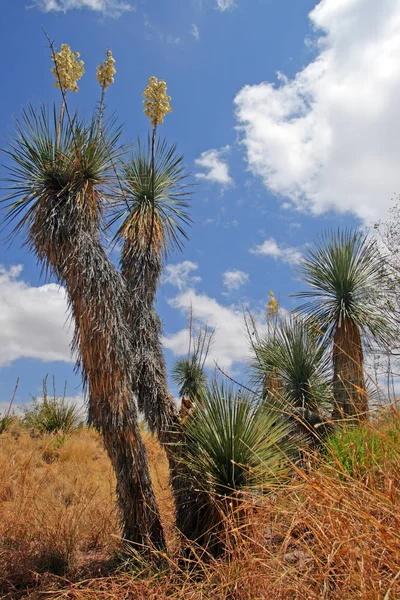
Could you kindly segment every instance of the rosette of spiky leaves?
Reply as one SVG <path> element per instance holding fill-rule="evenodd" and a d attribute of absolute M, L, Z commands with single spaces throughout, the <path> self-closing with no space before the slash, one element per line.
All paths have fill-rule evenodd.
<path fill-rule="evenodd" d="M 145 250 L 151 244 L 153 250 L 166 254 L 169 250 L 182 249 L 183 239 L 187 239 L 185 227 L 192 222 L 188 212 L 190 196 L 190 186 L 187 181 L 188 175 L 185 171 L 182 155 L 178 155 L 176 151 L 176 145 L 169 145 L 165 139 L 157 142 L 155 150 L 154 189 L 154 199 L 153 197 L 151 137 L 144 146 L 138 138 L 136 149 L 130 159 L 124 163 L 121 178 L 124 199 L 111 222 L 118 221 L 122 218 L 117 234 L 118 239 L 127 240 L 134 249 Z"/>
<path fill-rule="evenodd" d="M 309 247 L 300 264 L 299 273 L 310 289 L 296 293 L 297 297 L 311 299 L 297 310 L 311 317 L 322 332 L 333 338 L 336 330 L 347 322 L 351 322 L 358 327 L 363 335 L 382 343 L 386 343 L 391 320 L 387 305 L 384 300 L 388 283 L 384 259 L 378 248 L 376 240 L 361 230 L 344 229 L 324 232 L 313 246 Z"/>
<path fill-rule="evenodd" d="M 214 336 L 214 330 L 210 330 L 207 326 L 200 328 L 194 335 L 193 328 L 193 316 L 191 309 L 190 316 L 190 326 L 189 349 L 187 357 L 179 359 L 174 363 L 171 374 L 173 382 L 178 386 L 179 394 L 182 400 L 181 412 L 181 416 L 185 416 L 190 410 L 193 402 L 201 397 L 207 385 L 208 380 L 205 371 L 205 363 L 207 359 Z"/>
<path fill-rule="evenodd" d="M 318 412 L 332 401 L 329 383 L 330 377 L 330 364 L 328 350 L 328 341 L 317 333 L 313 327 L 302 319 L 292 315 L 279 321 L 271 334 L 260 338 L 253 348 L 254 357 L 252 363 L 254 377 L 257 383 L 265 384 L 266 379 L 273 372 L 282 384 L 280 402 L 283 408 L 286 405 L 299 408 L 305 408 Z"/>
<path fill-rule="evenodd" d="M 172 379 L 178 387 L 179 396 L 182 398 L 186 396 L 193 402 L 200 395 L 207 383 L 207 377 L 201 364 L 198 363 L 193 355 L 187 358 L 178 359 L 173 366 L 171 373 Z"/>
<path fill-rule="evenodd" d="M 389 305 L 385 298 L 387 283 L 385 263 L 375 241 L 362 231 L 347 229 L 325 232 L 309 250 L 301 262 L 299 270 L 302 278 L 309 286 L 309 290 L 297 293 L 296 296 L 310 299 L 297 310 L 303 313 L 333 342 L 334 392 L 337 410 L 334 416 L 347 415 L 367 415 L 368 405 L 363 366 L 364 362 L 363 343 L 372 340 L 385 345 L 390 337 L 390 327 L 392 320 Z"/>
<path fill-rule="evenodd" d="M 42 106 L 38 112 L 31 107 L 16 122 L 16 134 L 4 150 L 10 161 L 5 179 L 9 193 L 2 201 L 8 209 L 5 218 L 6 222 L 15 222 L 14 234 L 25 229 L 28 233 L 28 242 L 35 244 L 42 259 L 48 250 L 51 256 L 56 250 L 61 252 L 64 246 L 78 230 L 90 232 L 97 231 L 100 225 L 104 202 L 115 195 L 115 176 L 113 166 L 122 152 L 119 143 L 121 131 L 113 122 L 107 123 L 102 138 L 98 139 L 96 122 L 92 121 L 88 125 L 75 114 L 71 124 L 64 120 L 61 125 L 60 138 L 57 142 L 58 116 L 56 110 L 50 111 Z"/>
<path fill-rule="evenodd" d="M 277 412 L 252 396 L 218 382 L 207 388 L 200 401 L 196 401 L 193 412 L 184 423 L 184 429 L 188 442 L 184 452 L 184 459 L 204 489 L 219 496 L 225 496 L 254 489 L 261 488 L 265 491 L 271 490 L 285 480 L 290 468 L 290 457 L 294 455 L 294 449 L 288 438 L 293 426 L 280 417 Z"/>

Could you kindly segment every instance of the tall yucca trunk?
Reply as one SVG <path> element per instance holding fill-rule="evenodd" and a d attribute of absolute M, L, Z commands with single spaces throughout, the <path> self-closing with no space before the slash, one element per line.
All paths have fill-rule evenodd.
<path fill-rule="evenodd" d="M 281 402 L 283 398 L 284 386 L 282 379 L 279 375 L 278 369 L 274 367 L 264 376 L 263 385 L 263 398 L 273 404 Z"/>
<path fill-rule="evenodd" d="M 358 326 L 350 319 L 344 318 L 341 324 L 336 330 L 334 335 L 333 364 L 334 368 L 333 381 L 333 386 L 334 400 L 335 404 L 332 416 L 333 419 L 340 419 L 344 417 L 353 417 L 359 420 L 366 420 L 368 413 L 368 403 L 363 366 L 364 360 L 360 331 Z"/>
<path fill-rule="evenodd" d="M 132 332 L 134 360 L 132 364 L 134 376 L 134 388 L 137 392 L 139 410 L 143 413 L 151 432 L 156 434 L 166 453 L 170 468 L 171 482 L 176 508 L 176 525 L 184 536 L 190 539 L 197 537 L 198 527 L 194 521 L 198 512 L 197 507 L 202 498 L 192 489 L 193 477 L 181 461 L 179 456 L 184 442 L 181 431 L 177 406 L 168 389 L 166 368 L 160 339 L 162 326 L 154 306 L 158 284 L 162 269 L 160 253 L 152 247 L 135 248 L 127 241 L 124 246 L 121 260 L 122 272 L 126 280 L 130 301 L 127 313 L 127 321 Z"/>
<path fill-rule="evenodd" d="M 78 365 L 82 371 L 84 383 L 89 393 L 89 413 L 91 421 L 103 437 L 104 444 L 115 472 L 117 484 L 117 494 L 123 527 L 124 538 L 140 546 L 139 551 L 146 552 L 149 545 L 162 550 L 165 546 L 163 531 L 149 473 L 147 455 L 139 430 L 130 371 L 133 360 L 130 335 L 125 323 L 126 289 L 122 277 L 110 262 L 101 245 L 98 235 L 98 229 L 85 217 L 81 218 L 68 213 L 71 202 L 57 198 L 57 206 L 52 206 L 47 198 L 42 202 L 30 231 L 30 243 L 38 257 L 66 288 L 70 308 L 75 320 L 75 328 L 73 346 L 79 353 Z M 49 224 L 53 220 L 52 227 L 43 227 L 43 223 Z M 49 231 L 55 232 L 51 238 L 45 233 Z"/>

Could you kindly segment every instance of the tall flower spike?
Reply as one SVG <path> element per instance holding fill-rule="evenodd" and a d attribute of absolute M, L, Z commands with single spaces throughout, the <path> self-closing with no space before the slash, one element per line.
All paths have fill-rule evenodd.
<path fill-rule="evenodd" d="M 66 44 L 62 44 L 60 52 L 55 52 L 52 57 L 55 64 L 51 70 L 56 79 L 55 86 L 56 88 L 60 88 L 65 91 L 78 91 L 77 81 L 81 78 L 85 70 L 83 61 L 79 60 L 80 54 L 76 52 L 72 52 L 71 48 Z"/>
<path fill-rule="evenodd" d="M 150 77 L 147 85 L 143 94 L 144 98 L 144 113 L 151 119 L 151 123 L 153 127 L 163 123 L 165 115 L 172 111 L 170 104 L 171 97 L 167 95 L 167 89 L 166 82 L 162 80 L 159 80 L 155 77 Z"/>
<path fill-rule="evenodd" d="M 268 318 L 273 318 L 277 313 L 279 309 L 279 304 L 274 295 L 273 291 L 269 291 L 269 301 L 267 307 L 267 314 Z"/>
<path fill-rule="evenodd" d="M 116 70 L 114 66 L 115 60 L 112 55 L 112 51 L 107 48 L 107 56 L 105 62 L 100 64 L 97 68 L 97 75 L 96 73 L 97 80 L 103 89 L 105 89 L 114 82 L 114 77 Z"/>

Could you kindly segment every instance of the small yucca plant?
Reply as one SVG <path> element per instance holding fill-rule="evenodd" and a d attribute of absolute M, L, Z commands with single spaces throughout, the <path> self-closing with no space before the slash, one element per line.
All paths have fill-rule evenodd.
<path fill-rule="evenodd" d="M 277 411 L 268 407 L 258 399 L 231 387 L 216 383 L 205 390 L 200 401 L 195 404 L 193 414 L 185 423 L 185 431 L 189 442 L 184 458 L 206 488 L 218 495 L 225 496 L 238 492 L 259 489 L 266 491 L 280 484 L 289 473 L 291 463 L 288 457 L 293 456 L 293 446 L 288 440 L 291 429 L 291 425 L 279 416 Z"/>
<path fill-rule="evenodd" d="M 183 452 L 183 460 L 195 477 L 194 485 L 198 493 L 197 514 L 192 509 L 192 518 L 196 514 L 193 529 L 198 531 L 198 543 L 214 555 L 220 554 L 225 547 L 232 517 L 243 525 L 247 522 L 246 513 L 246 498 L 250 492 L 265 493 L 274 489 L 286 481 L 291 469 L 291 459 L 294 455 L 294 447 L 290 440 L 292 426 L 273 409 L 266 406 L 261 400 L 221 384 L 215 383 L 202 393 L 201 398 L 196 400 L 192 411 L 183 424 L 187 444 Z"/>
<path fill-rule="evenodd" d="M 45 379 L 43 383 L 43 395 L 42 400 L 34 397 L 32 407 L 25 409 L 23 424 L 29 428 L 36 429 L 41 433 L 60 433 L 67 435 L 76 430 L 83 425 L 84 419 L 77 405 L 66 400 L 65 395 L 57 397 L 55 389 L 52 397 L 48 395 L 47 388 L 47 380 Z"/>

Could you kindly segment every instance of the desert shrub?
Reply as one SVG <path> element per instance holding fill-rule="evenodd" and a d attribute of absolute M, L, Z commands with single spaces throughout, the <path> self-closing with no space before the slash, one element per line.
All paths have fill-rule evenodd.
<path fill-rule="evenodd" d="M 15 415 L 6 413 L 3 416 L 0 412 L 0 434 L 1 434 L 9 428 L 16 420 L 16 419 Z"/>
<path fill-rule="evenodd" d="M 43 398 L 33 398 L 32 405 L 24 410 L 23 424 L 27 427 L 38 430 L 41 433 L 60 433 L 67 435 L 74 431 L 83 425 L 84 419 L 77 405 L 66 400 L 65 394 L 59 398 L 56 394 L 55 385 L 53 385 L 54 391 L 53 396 L 48 395 L 46 378 L 43 383 Z"/>

